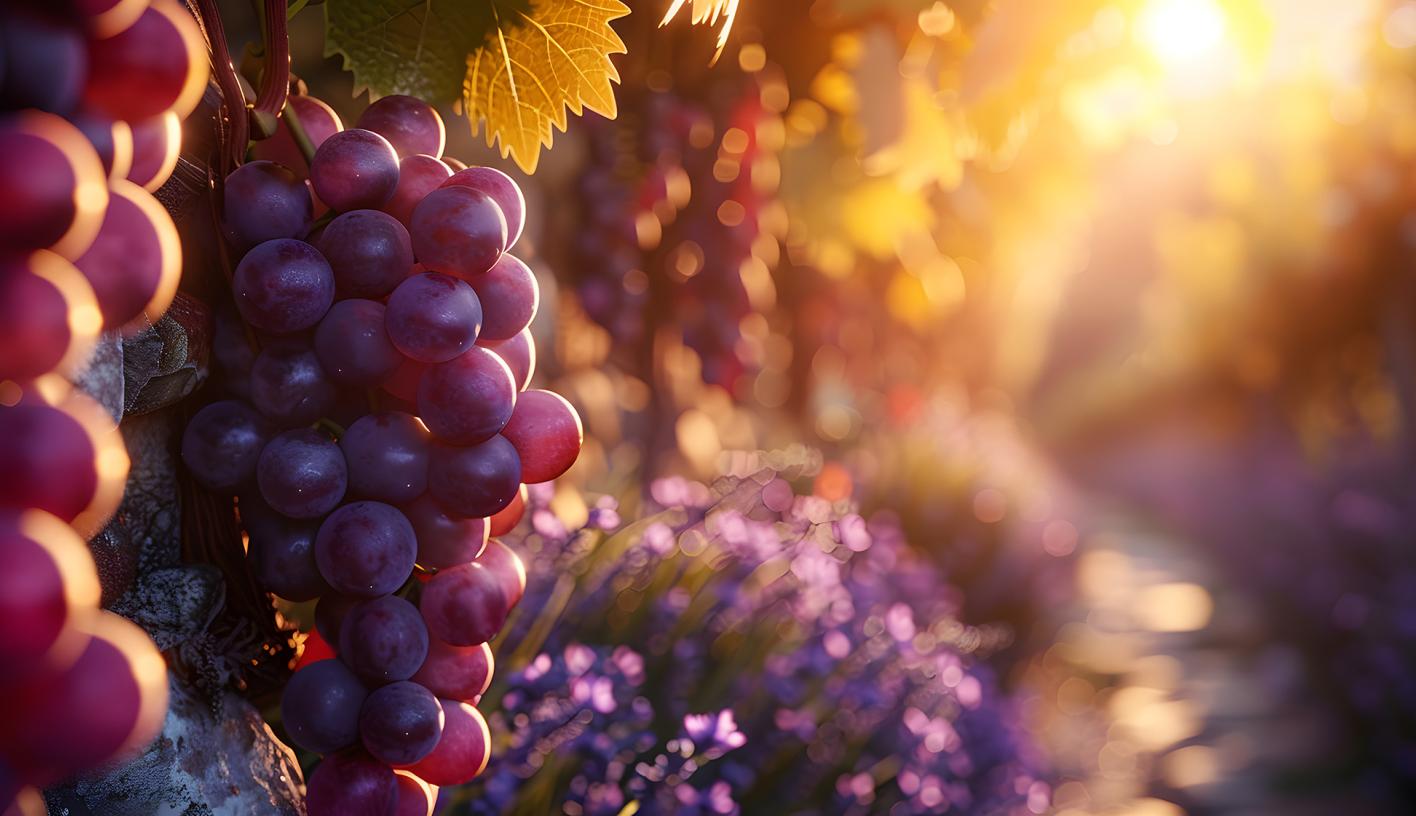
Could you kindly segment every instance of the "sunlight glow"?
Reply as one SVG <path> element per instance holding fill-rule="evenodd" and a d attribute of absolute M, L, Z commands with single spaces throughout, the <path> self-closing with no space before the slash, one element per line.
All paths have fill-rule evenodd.
<path fill-rule="evenodd" d="M 1158 59 L 1170 66 L 1179 66 L 1195 62 L 1214 50 L 1224 38 L 1226 29 L 1225 14 L 1213 0 L 1151 0 L 1141 12 L 1137 22 L 1137 33 L 1140 40 Z"/>

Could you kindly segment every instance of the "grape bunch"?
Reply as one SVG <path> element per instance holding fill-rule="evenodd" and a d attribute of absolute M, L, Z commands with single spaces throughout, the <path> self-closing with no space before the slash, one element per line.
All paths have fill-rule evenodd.
<path fill-rule="evenodd" d="M 150 638 L 134 624 L 99 608 L 100 584 L 85 538 L 97 532 L 118 507 L 130 461 L 112 418 L 92 399 L 72 387 L 101 331 L 130 334 L 157 319 L 174 297 L 180 273 L 181 247 L 173 220 L 152 195 L 174 169 L 180 145 L 180 121 L 194 109 L 206 84 L 209 64 L 196 21 L 176 0 L 77 0 L 70 2 L 9 2 L 0 11 L 0 252 L 0 699 L 0 808 L 38 795 L 32 790 L 116 761 L 145 748 L 158 733 L 167 707 L 166 664 Z"/>
<path fill-rule="evenodd" d="M 463 784 L 480 773 L 488 758 L 489 734 L 475 704 L 492 679 L 492 640 L 523 593 L 525 574 L 515 553 L 494 538 L 515 526 L 524 508 L 524 484 L 554 480 L 574 464 L 582 443 L 582 425 L 572 405 L 553 392 L 529 389 L 536 361 L 530 326 L 540 302 L 536 279 L 527 265 L 506 251 L 522 234 L 526 209 L 518 186 L 502 172 L 443 159 L 444 125 L 432 106 L 408 96 L 377 99 L 348 130 L 328 106 L 306 95 L 293 95 L 277 132 L 225 179 L 223 226 L 236 257 L 231 290 L 239 320 L 219 327 L 215 350 L 233 397 L 211 402 L 193 416 L 184 432 L 181 458 L 205 487 L 235 495 L 254 571 L 267 590 L 293 603 L 316 600 L 316 628 L 284 693 L 281 719 L 292 742 L 324 757 L 308 781 L 308 808 L 311 815 L 356 813 L 427 812 L 435 786 Z"/>

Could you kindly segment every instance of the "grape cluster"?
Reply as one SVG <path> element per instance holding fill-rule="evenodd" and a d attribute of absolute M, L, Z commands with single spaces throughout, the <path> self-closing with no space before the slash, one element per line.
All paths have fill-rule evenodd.
<path fill-rule="evenodd" d="M 194 109 L 207 82 L 207 59 L 199 28 L 185 9 L 174 0 L 77 0 L 70 2 L 10 2 L 0 10 L 0 267 L 0 699 L 0 808 L 35 793 L 20 786 L 44 786 L 122 758 L 144 748 L 159 733 L 168 700 L 164 659 L 144 632 L 126 619 L 99 609 L 100 585 L 84 537 L 95 534 L 118 507 L 130 462 L 111 416 L 69 381 L 84 368 L 99 331 L 132 332 L 157 319 L 174 297 L 182 263 L 178 234 L 170 216 L 151 194 L 167 180 L 178 158 L 181 119 Z"/>
<path fill-rule="evenodd" d="M 521 518 L 524 484 L 555 480 L 575 462 L 582 442 L 581 420 L 567 401 L 548 391 L 528 390 L 536 359 L 529 326 L 538 309 L 538 284 L 526 264 L 506 252 L 522 233 L 526 209 L 518 186 L 501 171 L 443 160 L 444 126 L 435 109 L 410 96 L 389 96 L 372 103 L 350 130 L 320 101 L 296 94 L 277 133 L 225 179 L 223 228 L 239 260 L 232 276 L 232 297 L 244 327 L 226 326 L 214 342 L 236 398 L 213 401 L 194 415 L 184 433 L 181 458 L 206 488 L 236 494 L 253 567 L 267 590 L 292 602 L 317 600 L 315 631 L 282 699 L 282 723 L 294 744 L 325 757 L 309 779 L 308 806 L 311 815 L 379 812 L 395 801 L 410 814 L 431 806 L 433 786 L 463 784 L 479 774 L 488 759 L 489 735 L 475 704 L 490 682 L 493 663 L 489 644 L 524 591 L 524 571 L 515 553 L 489 536 L 506 533 Z"/>

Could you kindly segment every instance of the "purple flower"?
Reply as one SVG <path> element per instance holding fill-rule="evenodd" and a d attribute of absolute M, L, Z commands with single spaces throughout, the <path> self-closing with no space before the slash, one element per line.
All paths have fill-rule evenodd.
<path fill-rule="evenodd" d="M 715 714 L 689 714 L 683 718 L 683 731 L 688 738 L 700 750 L 706 753 L 716 752 L 720 755 L 745 744 L 747 738 L 738 728 L 731 708 L 726 708 Z"/>

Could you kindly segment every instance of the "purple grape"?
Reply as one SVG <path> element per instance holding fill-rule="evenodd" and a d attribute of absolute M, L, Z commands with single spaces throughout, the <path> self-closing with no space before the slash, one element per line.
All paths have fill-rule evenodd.
<path fill-rule="evenodd" d="M 432 447 L 429 464 L 429 493 L 445 508 L 468 517 L 487 518 L 510 504 L 517 495 L 521 481 L 521 470 L 519 457 L 513 445 L 499 434 L 479 444 L 462 447 L 438 444 Z"/>
<path fill-rule="evenodd" d="M 397 790 L 396 778 L 392 769 L 361 751 L 349 751 L 328 756 L 318 765 L 308 779 L 306 800 L 307 816 L 389 816 L 396 806 Z"/>
<path fill-rule="evenodd" d="M 267 425 L 263 418 L 245 403 L 232 400 L 223 400 L 206 405 L 192 417 L 184 431 L 180 450 L 183 462 L 199 483 L 211 490 L 231 491 L 252 477 L 268 437 Z"/>
<path fill-rule="evenodd" d="M 270 161 L 251 161 L 235 169 L 225 178 L 223 221 L 228 238 L 241 251 L 269 240 L 304 237 L 313 218 L 313 204 L 308 188 L 302 179 L 288 168 Z"/>
<path fill-rule="evenodd" d="M 437 810 L 438 788 L 411 774 L 411 772 L 401 770 L 396 772 L 397 804 L 393 816 L 434 816 L 442 811 Z"/>
<path fill-rule="evenodd" d="M 465 186 L 485 193 L 497 204 L 504 217 L 507 227 L 507 238 L 505 246 L 508 250 L 517 243 L 524 229 L 526 208 L 523 194 L 519 187 L 509 175 L 495 168 L 478 166 L 457 170 L 443 186 Z"/>
<path fill-rule="evenodd" d="M 338 594 L 332 592 L 321 596 L 315 608 L 315 627 L 322 638 L 333 648 L 337 650 L 342 622 L 353 607 L 363 602 L 362 598 Z"/>
<path fill-rule="evenodd" d="M 83 89 L 88 60 L 81 28 L 25 9 L 21 3 L 7 4 L 0 25 L 0 63 L 3 67 L 3 80 L 0 84 L 0 106 L 7 110 L 34 108 L 64 115 L 73 110 Z"/>
<path fill-rule="evenodd" d="M 281 701 L 282 722 L 292 741 L 302 748 L 317 753 L 329 753 L 355 744 L 358 740 L 360 711 L 369 692 L 349 668 L 338 660 L 326 659 L 308 665 L 293 674 L 287 683 Z"/>
<path fill-rule="evenodd" d="M 312 429 L 294 429 L 278 435 L 267 444 L 260 455 L 257 468 L 257 479 L 262 498 L 276 511 L 291 518 L 310 519 L 321 517 L 335 508 L 343 497 L 347 486 L 347 470 L 343 455 L 337 444 L 324 435 Z"/>
<path fill-rule="evenodd" d="M 416 672 L 426 658 L 429 644 L 427 627 L 417 608 L 407 600 L 390 594 L 358 604 L 352 608 L 340 625 L 339 656 L 359 678 L 373 686 L 382 686 L 394 681 L 406 680 Z"/>
<path fill-rule="evenodd" d="M 479 339 L 498 341 L 510 339 L 529 327 L 539 308 L 539 286 L 531 270 L 524 262 L 509 254 L 503 254 L 488 272 L 469 280 L 483 307 L 484 317 Z"/>
<path fill-rule="evenodd" d="M 524 391 L 530 384 L 535 371 L 536 359 L 536 350 L 533 336 L 528 328 L 508 340 L 483 342 L 480 337 L 478 344 L 496 353 L 510 368 L 519 391 Z"/>
<path fill-rule="evenodd" d="M 406 157 L 422 154 L 435 158 L 441 157 L 445 144 L 445 127 L 437 111 L 427 103 L 414 97 L 405 95 L 391 95 L 382 97 L 368 106 L 358 119 L 356 126 L 379 134 L 388 140 L 400 156 Z"/>
<path fill-rule="evenodd" d="M 251 401 L 266 417 L 283 427 L 307 425 L 329 414 L 335 405 L 338 395 L 336 386 L 325 373 L 314 351 L 307 348 L 273 346 L 264 349 L 257 356 L 252 366 L 250 378 Z"/>
<path fill-rule="evenodd" d="M 415 682 L 397 681 L 376 690 L 365 701 L 359 717 L 359 729 L 364 747 L 373 757 L 393 766 L 405 766 L 421 760 L 435 748 L 441 735 L 444 715 L 440 704 L 432 692 Z"/>
<path fill-rule="evenodd" d="M 246 254 L 237 267 L 233 281 L 235 300 L 242 317 L 254 327 L 277 334 L 293 333 L 315 326 L 328 310 L 334 299 L 334 278 L 328 263 L 313 246 L 294 239 L 277 239 L 260 244 Z"/>
<path fill-rule="evenodd" d="M 413 528 L 400 511 L 390 505 L 372 501 L 358 501 L 339 508 L 322 523 L 316 539 L 316 559 L 321 573 L 335 590 L 345 594 L 368 598 L 388 594 L 399 588 L 411 573 L 415 562 L 417 545 Z"/>
<path fill-rule="evenodd" d="M 418 411 L 428 428 L 440 441 L 455 444 L 470 444 L 484 441 L 499 432 L 510 419 L 515 406 L 517 390 L 511 370 L 495 352 L 475 346 L 462 355 L 452 360 L 432 366 L 423 377 L 418 390 Z"/>
<path fill-rule="evenodd" d="M 428 430 L 418 418 L 404 412 L 384 412 L 365 416 L 350 425 L 340 442 L 349 467 L 350 494 L 395 504 L 411 501 L 426 490 L 428 453 L 430 442 Z"/>
<path fill-rule="evenodd" d="M 507 229 L 504 217 L 492 198 L 482 192 L 463 186 L 450 186 L 445 185 L 427 195 L 414 208 L 409 229 L 415 256 L 428 269 L 470 279 L 489 270 L 506 248 Z"/>
<path fill-rule="evenodd" d="M 391 215 L 377 210 L 361 209 L 339 215 L 326 226 L 319 241 L 319 247 L 333 269 L 338 298 L 381 298 L 387 295 L 410 273 L 414 262 L 410 239 L 404 225 Z"/>
<path fill-rule="evenodd" d="M 420 609 L 428 631 L 434 637 L 452 646 L 472 647 L 491 640 L 502 628 L 510 611 L 510 607 L 497 575 L 476 562 L 441 570 L 425 584 Z"/>
<path fill-rule="evenodd" d="M 133 149 L 132 132 L 127 123 L 119 122 L 103 116 L 80 110 L 66 118 L 90 141 L 99 157 L 105 172 L 112 178 L 124 178 L 131 167 Z"/>
<path fill-rule="evenodd" d="M 404 506 L 404 512 L 414 528 L 418 542 L 417 563 L 427 568 L 440 569 L 468 562 L 476 558 L 486 546 L 489 539 L 489 528 L 485 518 L 466 518 L 449 513 L 431 496 L 424 494 Z"/>
<path fill-rule="evenodd" d="M 451 276 L 435 273 L 424 273 L 410 277 L 397 287 L 389 298 L 385 316 L 387 332 L 392 342 L 404 355 L 419 362 L 436 363 L 451 360 L 475 345 L 483 318 L 481 305 L 474 291 L 468 284 Z"/>
<path fill-rule="evenodd" d="M 347 385 L 369 387 L 381 384 L 396 371 L 405 359 L 389 339 L 385 328 L 386 316 L 385 306 L 375 301 L 355 298 L 335 303 L 320 323 L 315 333 L 314 346 L 320 363 L 333 380 Z"/>
<path fill-rule="evenodd" d="M 340 212 L 379 208 L 391 197 L 397 187 L 399 174 L 399 159 L 391 144 L 379 134 L 364 129 L 354 128 L 333 134 L 318 147 L 311 162 L 310 177 L 316 195 L 333 210 Z"/>
<path fill-rule="evenodd" d="M 314 600 L 330 590 L 318 569 L 314 555 L 314 542 L 318 528 L 314 522 L 289 520 L 272 512 L 248 515 L 243 501 L 242 517 L 250 538 L 249 558 L 253 562 L 255 575 L 263 588 L 286 601 L 299 602 Z"/>

